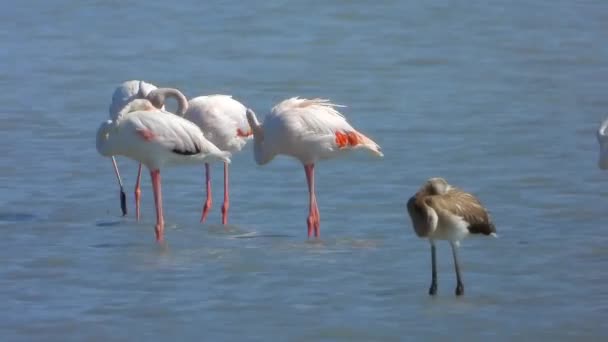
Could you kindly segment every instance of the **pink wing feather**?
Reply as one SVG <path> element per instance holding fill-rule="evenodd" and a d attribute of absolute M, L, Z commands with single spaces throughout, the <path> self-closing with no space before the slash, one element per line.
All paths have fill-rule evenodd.
<path fill-rule="evenodd" d="M 379 145 L 369 138 L 355 129 L 348 123 L 346 119 L 336 108 L 342 106 L 334 104 L 326 99 L 303 99 L 295 97 L 286 100 L 280 103 L 273 108 L 270 115 L 278 118 L 282 118 L 291 129 L 299 133 L 300 138 L 308 142 L 316 142 L 320 144 L 319 148 L 334 151 L 364 148 L 379 156 L 383 156 Z"/>

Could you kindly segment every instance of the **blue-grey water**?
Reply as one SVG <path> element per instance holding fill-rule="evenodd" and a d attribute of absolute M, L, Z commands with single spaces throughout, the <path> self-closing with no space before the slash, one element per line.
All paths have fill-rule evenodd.
<path fill-rule="evenodd" d="M 258 341 L 605 340 L 608 336 L 608 238 L 605 215 L 608 210 L 608 173 L 598 170 L 595 128 L 608 112 L 608 2 L 604 1 L 288 1 L 41 1 L 14 1 L 0 10 L 0 189 L 0 340 L 5 341 Z M 118 159 L 127 188 L 129 216 L 120 217 L 118 190 L 109 160 L 96 153 L 93 135 L 102 120 L 106 120 L 113 88 L 128 79 L 144 79 L 157 85 L 180 88 L 188 97 L 214 93 L 231 94 L 263 116 L 276 102 L 291 96 L 324 97 L 348 106 L 343 111 L 353 125 L 380 143 L 386 156 L 382 161 L 361 153 L 317 164 L 317 193 L 321 214 L 321 243 L 306 242 L 307 193 L 304 172 L 299 162 L 282 156 L 263 168 L 254 164 L 251 146 L 232 158 L 230 226 L 220 226 L 221 166 L 213 167 L 214 205 L 208 224 L 198 224 L 204 193 L 203 166 L 162 169 L 167 247 L 154 243 L 154 204 L 148 173 L 143 174 L 142 222 L 134 222 L 132 193 L 137 163 L 124 158 Z M 439 295 L 432 299 L 427 294 L 431 276 L 429 243 L 414 236 L 404 204 L 426 178 L 437 175 L 478 195 L 491 212 L 501 237 L 465 239 L 460 250 L 466 294 L 461 299 L 454 296 L 455 278 L 449 244 L 439 243 Z"/>

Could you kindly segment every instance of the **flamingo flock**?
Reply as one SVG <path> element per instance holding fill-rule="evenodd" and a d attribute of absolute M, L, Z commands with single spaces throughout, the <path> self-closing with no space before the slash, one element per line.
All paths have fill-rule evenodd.
<path fill-rule="evenodd" d="M 221 209 L 223 225 L 228 223 L 229 197 L 228 171 L 231 155 L 242 150 L 249 140 L 254 140 L 254 159 L 260 165 L 268 163 L 277 155 L 282 154 L 298 159 L 304 167 L 309 193 L 309 213 L 307 217 L 308 236 L 320 237 L 320 216 L 315 193 L 314 176 L 315 163 L 320 160 L 333 158 L 353 150 L 364 149 L 379 157 L 383 156 L 378 144 L 351 126 L 343 115 L 337 110 L 338 106 L 325 99 L 305 99 L 294 97 L 285 100 L 274 106 L 261 125 L 253 110 L 227 95 L 215 95 L 199 96 L 189 100 L 176 88 L 160 88 L 143 81 L 131 80 L 123 83 L 115 90 L 110 107 L 110 120 L 103 122 L 97 132 L 96 146 L 99 154 L 112 158 L 113 167 L 120 186 L 120 196 L 123 215 L 127 213 L 123 183 L 114 156 L 119 155 L 138 161 L 139 166 L 135 189 L 136 219 L 139 220 L 141 194 L 140 185 L 142 164 L 149 168 L 151 174 L 157 217 L 155 229 L 157 241 L 162 241 L 164 224 L 160 178 L 160 167 L 191 163 L 204 163 L 206 178 L 206 198 L 204 202 L 200 221 L 204 223 L 212 206 L 210 164 L 222 160 L 224 168 L 224 199 Z M 165 110 L 165 102 L 169 97 L 177 100 L 177 109 L 174 114 Z"/>
<path fill-rule="evenodd" d="M 335 103 L 319 98 L 308 99 L 296 97 L 286 99 L 274 106 L 261 124 L 253 110 L 227 95 L 213 95 L 199 96 L 189 100 L 176 88 L 160 88 L 144 81 L 130 80 L 123 83 L 115 89 L 109 109 L 110 119 L 101 123 L 96 134 L 96 147 L 99 154 L 110 157 L 119 186 L 122 214 L 127 215 L 126 196 L 115 156 L 124 156 L 139 162 L 135 190 L 136 220 L 140 219 L 141 183 L 142 164 L 150 170 L 156 213 L 155 235 L 158 242 L 164 241 L 164 222 L 160 168 L 188 164 L 205 164 L 206 194 L 200 221 L 204 224 L 212 206 L 210 164 L 216 162 L 223 163 L 224 179 L 224 198 L 221 209 L 223 225 L 228 223 L 229 197 L 228 170 L 232 154 L 240 152 L 249 140 L 253 140 L 254 160 L 259 165 L 268 164 L 276 155 L 285 155 L 299 160 L 304 167 L 309 195 L 309 204 L 307 220 L 308 236 L 318 238 L 320 234 L 320 215 L 315 192 L 315 166 L 318 161 L 332 158 L 356 150 L 365 150 L 378 157 L 383 157 L 380 146 L 370 138 L 350 125 Z M 455 293 L 458 297 L 465 293 L 457 251 L 461 240 L 471 235 L 497 236 L 495 227 L 487 210 L 476 196 L 450 184 L 444 178 L 434 177 L 428 179 L 407 202 L 406 207 L 414 232 L 418 237 L 428 239 L 431 246 L 432 279 L 428 294 L 434 296 L 437 292 L 436 240 L 446 240 L 451 244 L 457 283 Z M 600 124 L 596 133 L 599 149 L 598 165 L 600 169 L 608 169 L 608 118 Z M 177 109 L 174 114 L 165 110 L 165 101 L 170 98 L 177 100 Z"/>
<path fill-rule="evenodd" d="M 164 222 L 160 168 L 189 164 L 204 164 L 206 197 L 203 203 L 200 221 L 205 222 L 212 207 L 211 163 L 223 163 L 224 181 L 224 198 L 221 208 L 222 224 L 227 225 L 229 208 L 229 166 L 232 154 L 240 152 L 249 141 L 253 140 L 253 158 L 258 165 L 268 164 L 275 156 L 284 155 L 299 160 L 304 169 L 308 188 L 308 215 L 306 221 L 309 238 L 320 238 L 320 213 L 315 192 L 315 166 L 318 161 L 329 159 L 358 150 L 365 150 L 377 157 L 383 157 L 380 145 L 351 125 L 339 110 L 340 106 L 320 97 L 310 99 L 294 97 L 283 100 L 274 106 L 261 123 L 253 110 L 228 95 L 210 95 L 198 96 L 188 100 L 180 90 L 173 88 L 161 88 L 144 81 L 133 80 L 122 83 L 114 92 L 109 110 L 111 119 L 101 123 L 96 134 L 97 153 L 112 159 L 113 168 L 119 184 L 122 214 L 127 215 L 126 196 L 115 156 L 124 156 L 137 161 L 139 165 L 135 188 L 135 218 L 140 220 L 141 182 L 142 164 L 148 168 L 152 183 L 156 213 L 155 235 L 158 242 L 164 241 Z M 487 211 L 475 196 L 449 184 L 442 178 L 430 178 L 408 201 L 406 207 L 415 232 L 419 237 L 428 239 L 431 245 L 432 263 L 432 283 L 428 294 L 435 295 L 437 291 L 435 240 L 448 240 L 452 247 L 457 280 L 456 295 L 463 295 L 464 289 L 456 251 L 460 241 L 471 234 L 495 235 L 496 230 Z M 173 98 L 177 103 L 175 114 L 165 110 L 165 101 Z M 608 150 L 608 143 L 603 144 L 607 123 L 598 132 L 599 143 Z M 601 152 L 600 167 L 608 166 L 608 153 Z"/>
<path fill-rule="evenodd" d="M 157 241 L 163 241 L 164 221 L 162 203 L 160 168 L 167 165 L 189 164 L 216 161 L 230 162 L 230 152 L 223 151 L 206 139 L 199 127 L 193 123 L 179 116 L 168 113 L 162 109 L 165 96 L 175 96 L 178 100 L 178 113 L 184 113 L 188 103 L 177 94 L 181 94 L 178 90 L 161 88 L 153 90 L 143 99 L 135 99 L 128 103 L 120 112 L 116 121 L 110 120 L 102 123 L 97 132 L 96 139 L 96 146 L 99 153 L 104 156 L 122 155 L 138 161 L 149 169 L 154 193 L 154 200 L 157 214 L 155 229 Z"/>

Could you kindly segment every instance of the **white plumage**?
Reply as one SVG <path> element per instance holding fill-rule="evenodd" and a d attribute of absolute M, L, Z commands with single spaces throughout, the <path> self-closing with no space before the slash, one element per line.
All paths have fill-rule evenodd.
<path fill-rule="evenodd" d="M 184 117 L 197 125 L 212 143 L 222 150 L 234 153 L 240 151 L 252 137 L 246 115 L 246 108 L 241 102 L 234 100 L 230 95 L 210 95 L 196 97 L 188 101 L 188 109 L 185 114 Z"/>
<path fill-rule="evenodd" d="M 246 107 L 228 95 L 210 95 L 196 97 L 188 101 L 188 109 L 183 117 L 196 124 L 208 139 L 221 150 L 235 153 L 241 150 L 252 137 L 252 134 L 246 116 Z M 201 222 L 205 222 L 212 204 L 210 167 L 205 163 L 206 175 L 206 188 L 207 196 L 202 211 Z M 224 199 L 222 207 L 222 223 L 227 225 L 229 202 L 228 177 L 228 165 L 224 164 Z"/>
<path fill-rule="evenodd" d="M 121 115 L 125 114 L 132 110 L 128 105 L 133 101 L 137 99 L 141 99 L 148 95 L 153 90 L 158 89 L 155 85 L 139 80 L 130 80 L 124 82 L 116 88 L 112 96 L 112 101 L 109 107 L 109 114 L 112 121 L 117 121 Z M 112 162 L 114 171 L 120 186 L 120 197 L 123 216 L 127 214 L 126 198 L 122 181 L 115 158 L 112 156 Z M 141 173 L 142 167 L 139 163 L 137 178 L 134 193 L 135 193 L 136 213 L 136 219 L 139 219 L 140 215 L 140 205 L 141 191 L 140 187 Z"/>
<path fill-rule="evenodd" d="M 309 237 L 313 234 L 319 236 L 320 219 L 314 187 L 314 165 L 316 161 L 335 157 L 345 152 L 357 149 L 365 149 L 379 157 L 383 156 L 379 145 L 353 128 L 336 108 L 341 106 L 336 105 L 325 99 L 306 99 L 294 97 L 277 104 L 265 118 L 263 124 L 259 123 L 253 111 L 247 110 L 247 117 L 254 136 L 254 157 L 257 163 L 261 165 L 268 163 L 278 154 L 288 155 L 300 160 L 304 166 L 308 183 L 310 208 L 307 220 Z"/>
<path fill-rule="evenodd" d="M 289 155 L 299 160 L 304 164 L 311 164 L 319 160 L 332 158 L 340 153 L 355 149 L 365 148 L 378 156 L 384 156 L 380 151 L 380 146 L 354 129 L 336 108 L 342 106 L 333 104 L 325 99 L 304 99 L 295 97 L 283 101 L 274 107 L 264 120 L 264 142 L 266 159 L 262 157 L 262 161 L 269 162 L 264 160 L 278 154 Z M 349 133 L 354 134 L 353 144 L 349 144 L 347 136 L 343 144 L 340 138 Z"/>
<path fill-rule="evenodd" d="M 205 138 L 203 134 L 197 126 L 191 122 L 175 115 L 167 115 L 165 111 L 156 109 L 144 100 L 136 100 L 127 106 L 145 109 L 132 111 L 115 121 L 108 121 L 103 123 L 98 130 L 96 144 L 98 152 L 104 156 L 122 155 L 138 161 L 150 169 L 153 185 L 157 215 L 156 236 L 158 241 L 163 240 L 164 221 L 162 211 L 162 199 L 160 181 L 160 167 L 183 164 L 202 163 L 216 161 L 230 162 L 230 153 L 219 149 Z"/>
<path fill-rule="evenodd" d="M 222 151 L 205 138 L 197 126 L 192 123 L 177 116 L 169 115 L 163 115 L 161 111 L 154 110 L 130 112 L 128 116 L 118 121 L 110 131 L 103 149 L 99 150 L 103 156 L 122 155 L 138 161 L 152 169 L 158 169 L 166 165 L 172 165 L 194 163 L 219 160 L 230 162 L 230 153 Z"/>
<path fill-rule="evenodd" d="M 126 81 L 116 88 L 112 96 L 112 101 L 109 108 L 110 118 L 115 122 L 118 118 L 119 113 L 123 110 L 126 105 L 135 99 L 140 99 L 146 96 L 153 90 L 158 88 L 154 85 L 144 81 L 134 80 Z"/>

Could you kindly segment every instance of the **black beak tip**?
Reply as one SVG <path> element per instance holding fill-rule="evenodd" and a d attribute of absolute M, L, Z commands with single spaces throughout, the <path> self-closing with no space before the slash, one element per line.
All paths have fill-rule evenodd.
<path fill-rule="evenodd" d="M 121 211 L 122 209 L 123 216 L 127 216 L 126 196 L 124 192 L 125 191 L 121 191 L 120 197 L 121 207 Z"/>

